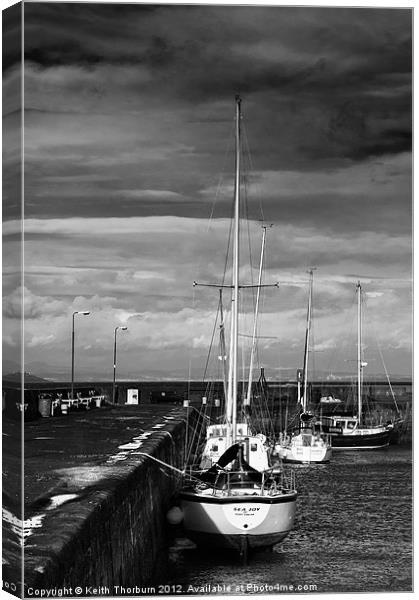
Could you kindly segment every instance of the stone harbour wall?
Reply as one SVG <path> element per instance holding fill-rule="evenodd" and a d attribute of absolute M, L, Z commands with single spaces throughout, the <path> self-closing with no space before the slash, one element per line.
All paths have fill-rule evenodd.
<path fill-rule="evenodd" d="M 42 590 L 49 590 L 49 597 L 89 595 L 91 588 L 104 591 L 106 596 L 120 595 L 118 587 L 131 588 L 157 585 L 163 582 L 167 564 L 168 528 L 166 515 L 181 480 L 180 474 L 155 460 L 182 469 L 184 464 L 186 427 L 186 410 L 179 407 L 158 407 L 163 415 L 150 422 L 146 432 L 143 423 L 139 424 L 135 415 L 142 411 L 139 407 L 128 409 L 112 409 L 107 417 L 110 423 L 113 415 L 126 420 L 119 441 L 120 445 L 92 462 L 79 464 L 75 461 L 51 472 L 56 479 L 45 498 L 39 496 L 31 503 L 25 517 L 25 526 L 31 533 L 25 538 L 24 555 L 24 597 L 39 597 Z M 7 580 L 19 581 L 19 565 L 6 566 Z M 189 409 L 189 428 L 191 434 L 198 415 L 197 410 Z M 69 421 L 61 418 L 56 420 L 58 428 L 61 422 L 70 427 Z M 53 507 L 58 498 L 64 501 L 58 508 Z M 96 410 L 95 423 L 101 420 Z M 43 439 L 38 435 L 33 440 Z M 150 424 L 160 420 L 158 425 Z"/>

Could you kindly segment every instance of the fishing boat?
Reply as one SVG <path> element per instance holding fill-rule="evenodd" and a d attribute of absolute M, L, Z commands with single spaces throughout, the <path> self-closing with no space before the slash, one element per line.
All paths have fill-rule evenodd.
<path fill-rule="evenodd" d="M 380 424 L 373 426 L 365 426 L 363 419 L 364 415 L 363 406 L 363 375 L 364 369 L 367 365 L 363 357 L 362 334 L 363 317 L 362 312 L 362 289 L 359 281 L 356 288 L 357 292 L 357 319 L 358 323 L 357 330 L 357 410 L 351 413 L 338 411 L 328 414 L 323 414 L 316 424 L 316 429 L 331 433 L 332 446 L 334 450 L 346 450 L 379 449 L 389 445 L 394 427 L 393 423 Z"/>
<path fill-rule="evenodd" d="M 309 288 L 306 327 L 304 355 L 304 367 L 302 371 L 302 385 L 303 391 L 301 397 L 301 384 L 299 372 L 297 376 L 298 390 L 298 397 L 302 407 L 302 411 L 299 417 L 299 428 L 289 436 L 286 432 L 281 437 L 280 441 L 275 447 L 277 455 L 285 462 L 296 463 L 322 463 L 329 462 L 332 454 L 330 435 L 319 430 L 319 428 L 315 429 L 315 415 L 308 410 L 308 364 L 310 345 L 310 339 L 312 316 L 313 269 L 309 269 Z"/>
<path fill-rule="evenodd" d="M 254 435 L 248 421 L 238 421 L 239 388 L 238 383 L 239 294 L 242 287 L 239 278 L 240 255 L 239 248 L 240 231 L 241 155 L 241 99 L 236 95 L 235 110 L 235 161 L 232 282 L 229 286 L 231 294 L 230 344 L 225 369 L 226 375 L 225 388 L 226 402 L 222 423 L 210 424 L 207 429 L 205 446 L 197 469 L 192 465 L 188 470 L 179 496 L 184 528 L 189 538 L 206 547 L 235 550 L 246 558 L 248 550 L 256 548 L 270 547 L 282 541 L 293 527 L 297 496 L 293 473 L 287 474 L 281 469 L 270 466 L 268 448 L 263 435 Z M 222 341 L 224 332 L 222 327 Z"/>

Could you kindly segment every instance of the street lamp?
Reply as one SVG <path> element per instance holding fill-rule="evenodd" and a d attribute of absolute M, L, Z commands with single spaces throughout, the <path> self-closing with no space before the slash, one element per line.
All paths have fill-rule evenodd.
<path fill-rule="evenodd" d="M 119 326 L 114 329 L 114 346 L 113 367 L 113 383 L 112 394 L 113 404 L 115 404 L 115 392 L 116 374 L 116 370 L 117 348 L 117 331 L 119 330 L 126 331 L 128 328 L 125 326 Z"/>
<path fill-rule="evenodd" d="M 79 314 L 84 315 L 89 315 L 91 311 L 74 311 L 72 317 L 72 359 L 71 380 L 71 399 L 74 399 L 74 348 L 75 328 L 74 326 L 75 322 L 75 315 Z"/>

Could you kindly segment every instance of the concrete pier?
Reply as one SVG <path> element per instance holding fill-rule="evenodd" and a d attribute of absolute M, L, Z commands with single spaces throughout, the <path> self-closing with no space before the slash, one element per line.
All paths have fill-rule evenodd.
<path fill-rule="evenodd" d="M 186 409 L 165 405 L 147 405 L 96 409 L 88 412 L 75 412 L 63 417 L 40 419 L 25 424 L 25 511 L 22 531 L 20 521 L 19 482 L 17 477 L 19 446 L 19 423 L 6 419 L 4 423 L 4 488 L 5 492 L 4 515 L 4 581 L 17 587 L 17 595 L 21 586 L 20 560 L 22 533 L 24 537 L 24 597 L 36 596 L 39 589 L 69 589 L 107 586 L 110 595 L 119 595 L 113 586 L 129 587 L 153 585 L 164 563 L 167 526 L 165 516 L 180 477 L 177 471 L 166 468 L 158 460 L 182 469 L 185 449 Z M 190 426 L 197 413 L 191 408 Z"/>

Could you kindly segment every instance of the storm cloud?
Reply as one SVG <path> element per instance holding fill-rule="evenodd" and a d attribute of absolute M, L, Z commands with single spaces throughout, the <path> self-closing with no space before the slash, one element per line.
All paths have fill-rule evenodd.
<path fill-rule="evenodd" d="M 274 224 L 268 235 L 268 278 L 287 282 L 277 296 L 266 296 L 270 327 L 281 342 L 266 343 L 266 364 L 273 368 L 279 352 L 288 366 L 298 366 L 303 340 L 307 266 L 317 265 L 318 343 L 331 349 L 342 331 L 356 279 L 361 278 L 371 291 L 384 295 L 372 299 L 378 322 L 397 306 L 393 332 L 384 333 L 393 369 L 408 373 L 411 323 L 411 180 L 412 14 L 409 9 L 153 5 L 33 2 L 24 5 L 25 21 L 25 253 L 28 362 L 34 361 L 40 345 L 45 359 L 42 374 L 47 375 L 49 361 L 65 372 L 69 316 L 80 302 L 92 311 L 81 352 L 87 361 L 94 351 L 91 376 L 107 376 L 113 323 L 127 322 L 130 330 L 121 347 L 126 376 L 159 366 L 160 375 L 187 373 L 178 357 L 192 347 L 200 357 L 212 326 L 210 314 L 215 298 L 192 295 L 192 280 L 222 280 L 232 195 L 234 95 L 242 94 L 245 143 L 251 173 L 248 180 L 250 230 L 258 248 L 261 220 Z M 12 352 L 21 288 L 16 289 L 16 264 L 9 257 L 18 246 L 20 204 L 17 200 L 20 151 L 13 143 L 20 125 L 12 99 L 19 82 L 19 49 L 11 46 L 4 62 L 4 133 L 10 143 L 5 156 L 7 173 L 3 183 L 5 228 L 5 336 Z M 53 324 L 41 311 L 50 308 Z M 396 336 L 404 348 L 398 354 Z"/>

